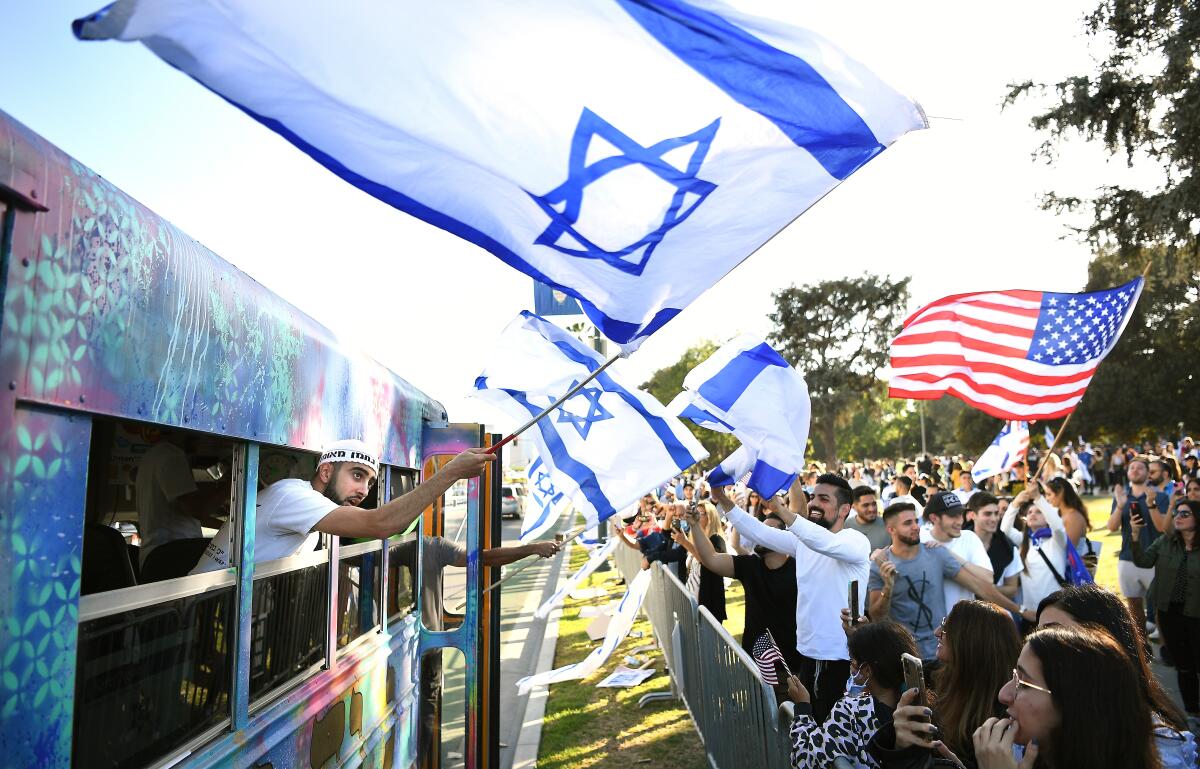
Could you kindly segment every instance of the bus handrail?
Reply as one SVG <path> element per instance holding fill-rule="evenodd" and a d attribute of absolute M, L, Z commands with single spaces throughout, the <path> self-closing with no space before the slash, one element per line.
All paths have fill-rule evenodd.
<path fill-rule="evenodd" d="M 322 549 L 305 552 L 296 555 L 255 564 L 254 571 L 254 578 L 256 582 L 263 579 L 287 572 L 294 571 L 307 567 L 328 563 L 330 550 L 323 548 Z"/>
<path fill-rule="evenodd" d="M 343 560 L 366 553 L 380 551 L 382 548 L 382 539 L 372 541 L 348 545 L 341 545 L 339 552 L 339 560 Z"/>
<path fill-rule="evenodd" d="M 236 580 L 234 569 L 226 569 L 108 591 L 80 596 L 79 622 L 84 622 L 196 595 L 224 587 L 232 587 Z"/>

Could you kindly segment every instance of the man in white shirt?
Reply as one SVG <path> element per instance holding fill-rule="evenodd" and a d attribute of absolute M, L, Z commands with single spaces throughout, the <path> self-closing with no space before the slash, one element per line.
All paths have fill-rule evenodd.
<path fill-rule="evenodd" d="M 912 493 L 913 481 L 908 475 L 897 476 L 895 483 L 895 494 L 888 502 L 888 506 L 897 503 L 903 502 L 912 504 L 919 519 L 923 516 L 924 508 Z"/>
<path fill-rule="evenodd" d="M 928 530 L 922 528 L 921 541 L 930 547 L 944 547 L 969 573 L 994 584 L 992 565 L 986 549 L 979 538 L 973 531 L 963 530 L 965 509 L 954 492 L 939 492 L 930 498 L 926 513 L 932 525 Z M 948 613 L 958 601 L 975 599 L 975 595 L 970 589 L 948 579 L 944 584 L 945 609 Z"/>
<path fill-rule="evenodd" d="M 346 537 L 384 538 L 405 530 L 420 514 L 457 481 L 479 475 L 496 456 L 481 448 L 471 448 L 461 453 L 413 490 L 374 509 L 357 507 L 368 495 L 378 472 L 377 452 L 360 440 L 348 439 L 333 443 L 323 452 L 312 480 L 286 479 L 274 483 L 258 494 L 255 527 L 254 561 L 263 562 L 295 555 L 319 532 Z M 222 526 L 191 573 L 196 574 L 230 567 L 230 527 L 228 523 Z"/>
<path fill-rule="evenodd" d="M 959 473 L 958 486 L 953 493 L 958 499 L 962 506 L 966 506 L 971 498 L 978 490 L 974 485 L 973 478 L 970 469 L 964 469 Z"/>
<path fill-rule="evenodd" d="M 807 502 L 800 481 L 793 483 L 787 509 L 776 512 L 788 528 L 781 530 L 767 526 L 733 504 L 722 489 L 713 489 L 713 499 L 742 536 L 777 552 L 794 555 L 797 590 L 796 621 L 797 650 L 805 658 L 805 668 L 796 672 L 811 695 L 814 719 L 820 724 L 844 692 L 844 684 L 850 673 L 846 636 L 841 627 L 841 611 L 847 607 L 849 582 L 859 581 L 859 612 L 865 609 L 864 599 L 869 570 L 870 544 L 862 533 L 842 526 L 851 509 L 851 490 L 846 480 L 834 474 L 823 474 L 816 479 L 813 498 Z"/>
<path fill-rule="evenodd" d="M 201 525 L 219 528 L 224 522 L 214 517 L 220 506 L 229 504 L 230 488 L 228 481 L 209 485 L 209 489 L 201 490 L 194 480 L 190 463 L 184 450 L 165 437 L 144 454 L 138 465 L 135 481 L 135 499 L 138 512 L 138 527 L 141 540 L 139 559 L 141 565 L 145 564 L 148 556 L 154 549 L 169 542 L 184 539 L 197 539 L 203 536 Z"/>

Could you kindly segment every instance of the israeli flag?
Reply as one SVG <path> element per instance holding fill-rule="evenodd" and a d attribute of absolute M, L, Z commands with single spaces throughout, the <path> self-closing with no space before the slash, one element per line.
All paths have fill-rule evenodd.
<path fill-rule="evenodd" d="M 1047 424 L 1044 428 L 1044 438 L 1047 448 L 1050 448 L 1054 443 L 1054 434 Z"/>
<path fill-rule="evenodd" d="M 687 428 L 650 395 L 622 384 L 607 370 L 528 431 L 556 489 L 583 513 L 590 529 L 637 499 L 708 455 Z M 605 362 L 599 355 L 561 328 L 525 311 L 504 330 L 475 386 L 475 395 L 501 409 L 523 424 L 586 378 Z"/>
<path fill-rule="evenodd" d="M 579 299 L 585 312 L 608 338 L 632 349 L 819 199 L 906 132 L 928 126 L 920 108 L 813 31 L 732 10 L 717 0 L 455 0 L 362 0 L 348 5 L 319 0 L 120 0 L 73 25 L 77 38 L 137 41 L 368 194 L 480 246 L 531 277 Z"/>
<path fill-rule="evenodd" d="M 552 474 L 538 455 L 528 468 L 529 490 L 527 503 L 519 539 L 524 544 L 538 539 L 558 522 L 563 512 L 569 508 L 569 498 L 554 485 Z"/>
<path fill-rule="evenodd" d="M 1030 435 L 1027 421 L 1009 421 L 975 463 L 972 469 L 972 479 L 977 483 L 987 478 L 1007 472 L 1016 466 L 1017 462 L 1024 459 L 1030 442 Z"/>
<path fill-rule="evenodd" d="M 742 480 L 766 498 L 788 487 L 803 469 L 811 415 L 811 405 L 807 386 L 803 376 L 766 343 L 756 337 L 744 335 L 732 340 L 685 376 L 684 391 L 672 401 L 669 410 L 706 428 L 734 434 L 742 443 L 741 447 L 717 466 L 706 479 L 713 486 L 732 485 Z"/>

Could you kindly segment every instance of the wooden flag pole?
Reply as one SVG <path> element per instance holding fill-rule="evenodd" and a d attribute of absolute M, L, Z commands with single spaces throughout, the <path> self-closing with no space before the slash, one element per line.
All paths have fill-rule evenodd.
<path fill-rule="evenodd" d="M 489 453 L 494 453 L 500 448 L 534 425 L 540 420 L 552 412 L 594 379 L 622 356 L 618 353 L 608 360 L 594 371 L 586 378 L 574 386 L 570 390 L 541 412 L 512 433 L 493 446 L 489 448 Z"/>

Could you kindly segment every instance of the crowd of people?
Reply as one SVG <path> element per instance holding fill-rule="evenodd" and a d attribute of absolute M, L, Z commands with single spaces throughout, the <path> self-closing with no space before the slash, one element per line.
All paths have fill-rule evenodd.
<path fill-rule="evenodd" d="M 662 561 L 717 619 L 726 621 L 726 581 L 740 581 L 746 601 L 741 644 L 749 654 L 766 632 L 777 644 L 789 671 L 776 693 L 795 702 L 791 761 L 794 767 L 1190 767 L 1198 765 L 1194 734 L 1200 726 L 1200 559 L 1194 557 L 1200 490 L 1195 443 L 1187 439 L 1174 444 L 1070 449 L 1028 461 L 1040 470 L 1031 482 L 1023 464 L 976 487 L 968 463 L 956 457 L 846 464 L 831 471 L 813 464 L 787 491 L 768 499 L 742 487 L 710 488 L 696 475 L 643 497 L 633 518 L 613 532 L 642 555 L 643 569 Z M 1119 594 L 1092 583 L 1100 548 L 1094 530 L 1120 531 Z M 1151 670 L 1152 640 L 1163 642 L 1158 654 L 1175 669 L 1183 710 L 1166 694 Z M 1112 491 L 1108 521 L 1092 520 L 1080 493 Z"/>

